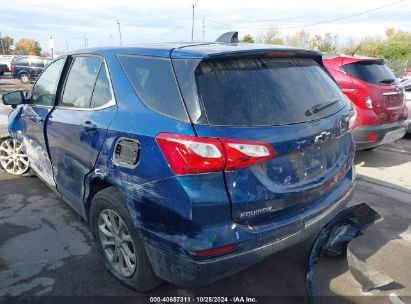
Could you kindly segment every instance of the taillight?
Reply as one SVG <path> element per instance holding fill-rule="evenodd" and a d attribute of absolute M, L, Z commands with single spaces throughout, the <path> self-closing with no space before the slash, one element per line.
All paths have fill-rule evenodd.
<path fill-rule="evenodd" d="M 350 132 L 354 130 L 356 126 L 357 118 L 357 112 L 354 106 L 353 105 L 348 121 L 348 132 Z"/>
<path fill-rule="evenodd" d="M 221 142 L 217 139 L 196 137 L 174 134 L 162 133 L 155 137 L 168 163 L 175 174 L 192 174 L 197 173 L 223 170 L 225 165 L 224 150 Z"/>
<path fill-rule="evenodd" d="M 175 174 L 179 175 L 228 170 L 226 171 L 248 167 L 263 161 L 274 157 L 275 153 L 271 146 L 265 142 L 231 139 L 222 139 L 198 137 L 165 133 L 160 133 L 156 139 L 168 163 Z"/>
<path fill-rule="evenodd" d="M 361 89 L 344 89 L 343 91 L 350 100 L 352 102 L 357 106 L 361 108 L 368 109 L 372 109 L 372 101 L 365 90 Z"/>
<path fill-rule="evenodd" d="M 14 72 L 16 69 L 17 68 L 13 65 L 11 65 L 10 69 L 13 74 Z"/>
<path fill-rule="evenodd" d="M 224 147 L 226 154 L 226 163 L 225 170 L 233 170 L 248 167 L 260 162 L 274 157 L 275 155 L 274 151 L 270 145 L 266 143 L 253 141 L 248 141 L 228 139 L 221 139 L 221 141 L 224 145 Z"/>

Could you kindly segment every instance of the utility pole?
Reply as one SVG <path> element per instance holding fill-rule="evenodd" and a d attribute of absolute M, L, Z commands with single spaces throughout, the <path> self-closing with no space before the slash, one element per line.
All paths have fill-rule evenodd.
<path fill-rule="evenodd" d="M 55 58 L 54 57 L 54 40 L 52 36 L 50 36 L 49 43 L 48 41 L 50 52 L 51 50 L 51 59 Z"/>
<path fill-rule="evenodd" d="M 67 53 L 69 49 L 68 42 L 66 39 L 66 47 Z"/>
<path fill-rule="evenodd" d="M 205 20 L 203 16 L 202 24 L 202 28 L 203 28 L 202 33 L 203 39 L 202 40 L 204 43 L 205 39 Z"/>
<path fill-rule="evenodd" d="M 84 45 L 86 49 L 87 47 L 87 39 L 85 35 L 84 36 Z"/>
<path fill-rule="evenodd" d="M 113 38 L 112 34 L 109 34 L 110 39 L 111 43 L 112 46 L 113 44 Z"/>
<path fill-rule="evenodd" d="M 194 39 L 194 24 L 195 12 L 195 8 L 196 4 L 195 2 L 192 6 L 192 29 L 191 40 L 193 43 Z"/>
<path fill-rule="evenodd" d="M 120 44 L 122 47 L 122 40 L 121 29 L 119 21 L 117 21 L 118 28 L 119 34 Z"/>
<path fill-rule="evenodd" d="M 5 53 L 3 45 L 3 40 L 1 35 L 1 31 L 0 33 L 0 41 L 2 50 L 2 54 L 5 55 Z"/>

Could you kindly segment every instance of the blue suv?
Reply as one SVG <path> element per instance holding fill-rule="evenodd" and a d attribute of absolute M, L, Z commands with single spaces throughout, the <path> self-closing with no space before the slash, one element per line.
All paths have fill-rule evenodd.
<path fill-rule="evenodd" d="M 10 67 L 12 77 L 16 79 L 20 79 L 21 82 L 26 84 L 36 80 L 38 76 L 43 70 L 44 68 L 50 61 L 48 58 L 35 56 L 17 56 L 12 59 L 11 64 L 11 69 Z"/>
<path fill-rule="evenodd" d="M 89 222 L 107 269 L 124 284 L 139 291 L 148 291 L 159 285 L 162 280 L 188 287 L 207 283 L 232 274 L 315 234 L 345 207 L 351 196 L 355 178 L 353 163 L 355 148 L 351 133 L 356 119 L 355 111 L 324 67 L 319 53 L 305 50 L 268 45 L 225 43 L 184 44 L 180 43 L 116 48 L 101 48 L 80 50 L 54 60 L 40 75 L 29 94 L 17 91 L 3 96 L 3 103 L 16 107 L 9 119 L 9 130 L 22 144 L 28 155 L 32 170 L 82 217 Z"/>

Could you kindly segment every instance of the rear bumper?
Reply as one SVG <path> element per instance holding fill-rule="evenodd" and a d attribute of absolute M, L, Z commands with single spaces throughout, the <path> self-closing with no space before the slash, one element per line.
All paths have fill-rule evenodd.
<path fill-rule="evenodd" d="M 353 182 L 350 187 L 339 199 L 334 202 L 325 210 L 318 215 L 306 221 L 301 229 L 297 230 L 290 226 L 288 233 L 283 233 L 272 241 L 265 244 L 226 256 L 204 261 L 200 261 L 192 259 L 186 256 L 179 255 L 164 251 L 146 242 L 146 249 L 152 266 L 157 276 L 173 284 L 185 287 L 192 287 L 206 284 L 230 275 L 248 267 L 279 251 L 301 242 L 316 234 L 332 219 L 343 210 L 351 198 L 354 184 Z M 259 238 L 257 233 L 256 238 Z"/>
<path fill-rule="evenodd" d="M 353 132 L 353 136 L 357 146 L 357 150 L 361 150 L 370 149 L 378 146 L 382 144 L 393 142 L 403 137 L 409 127 L 409 119 L 403 120 L 392 123 L 379 125 L 365 126 L 360 126 L 356 128 Z M 376 134 L 377 136 L 375 140 L 370 142 L 367 141 L 367 137 L 372 134 Z"/>

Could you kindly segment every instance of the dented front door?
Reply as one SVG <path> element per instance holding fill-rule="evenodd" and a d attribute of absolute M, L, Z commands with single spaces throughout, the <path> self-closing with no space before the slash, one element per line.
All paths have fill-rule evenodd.
<path fill-rule="evenodd" d="M 35 83 L 31 92 L 31 102 L 23 106 L 20 115 L 18 123 L 9 124 L 16 130 L 11 130 L 18 135 L 19 140 L 23 142 L 23 145 L 27 152 L 31 168 L 47 183 L 52 186 L 55 186 L 50 159 L 48 153 L 46 139 L 44 130 L 45 122 L 49 114 L 53 109 L 56 97 L 56 93 L 61 73 L 66 59 L 62 58 L 50 64 L 44 71 Z"/>

